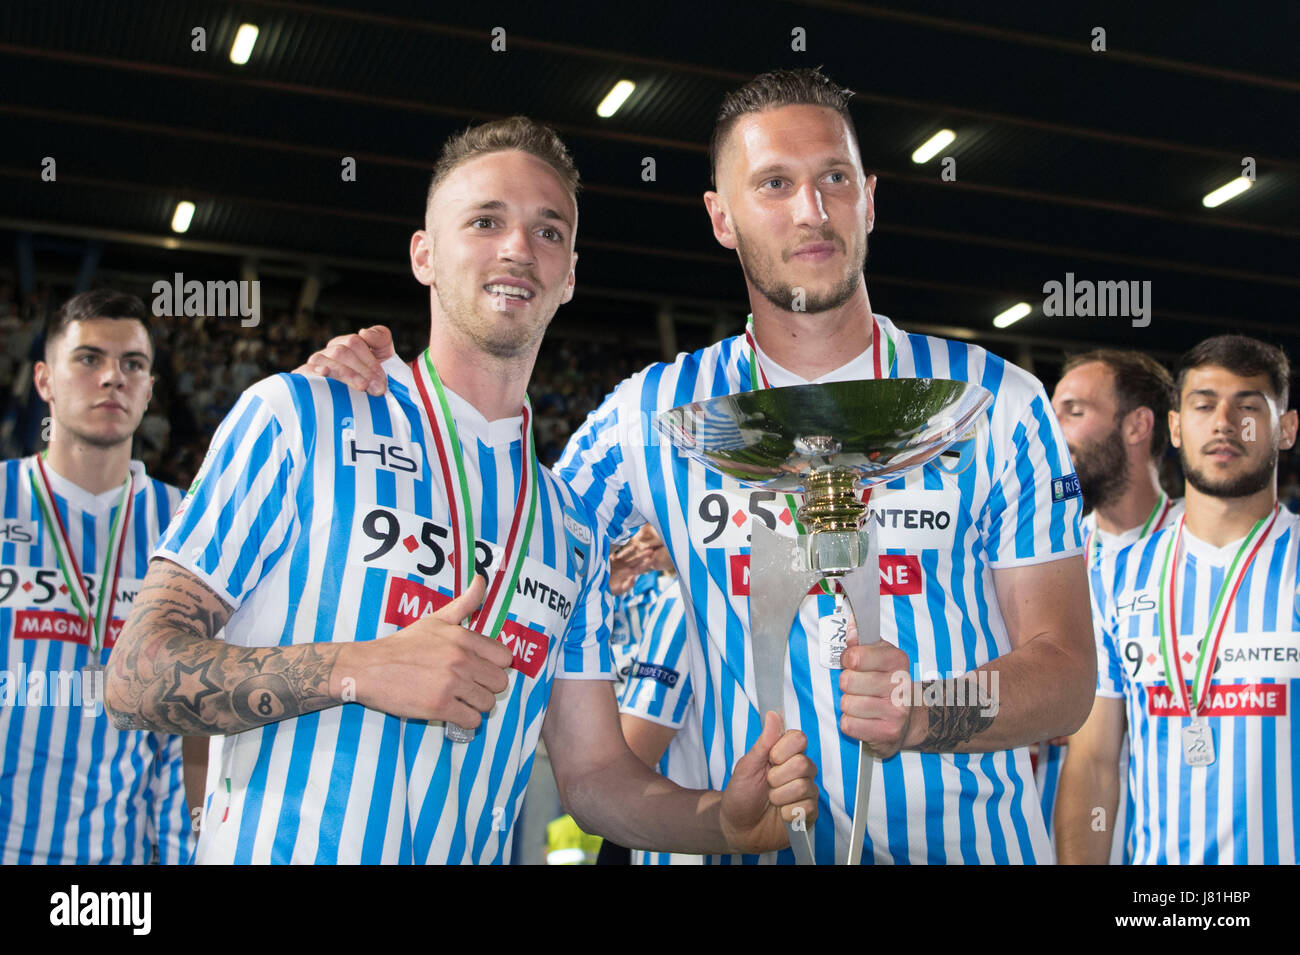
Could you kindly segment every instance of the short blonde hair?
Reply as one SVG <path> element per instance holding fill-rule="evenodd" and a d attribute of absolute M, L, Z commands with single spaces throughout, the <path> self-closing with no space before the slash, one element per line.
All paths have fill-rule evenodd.
<path fill-rule="evenodd" d="M 518 115 L 468 128 L 447 140 L 435 165 L 426 198 L 426 209 L 439 185 L 460 165 L 477 157 L 499 151 L 518 150 L 529 153 L 547 163 L 557 174 L 575 199 L 580 188 L 579 173 L 566 146 L 553 129 L 522 115 Z"/>

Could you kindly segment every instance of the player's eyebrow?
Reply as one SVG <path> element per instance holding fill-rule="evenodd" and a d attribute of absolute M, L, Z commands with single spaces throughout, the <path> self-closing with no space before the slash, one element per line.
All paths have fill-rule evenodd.
<path fill-rule="evenodd" d="M 761 181 L 776 175 L 782 175 L 786 173 L 788 168 L 785 164 L 779 163 L 773 163 L 762 167 L 754 172 L 751 176 L 752 181 Z"/>
<path fill-rule="evenodd" d="M 538 217 L 562 222 L 571 228 L 572 224 L 568 216 L 548 206 L 538 207 L 537 213 Z M 505 201 L 500 200 L 484 200 L 472 206 L 470 210 L 474 212 L 485 211 L 501 211 L 507 208 Z"/>
<path fill-rule="evenodd" d="M 1268 396 L 1260 390 L 1254 389 L 1244 389 L 1233 393 L 1232 397 L 1236 399 L 1251 398 L 1258 398 L 1265 401 L 1270 400 Z M 1190 390 L 1187 397 L 1201 396 L 1211 398 L 1219 398 L 1218 392 L 1210 388 L 1201 388 Z"/>
<path fill-rule="evenodd" d="M 73 349 L 72 355 L 80 353 L 89 353 L 98 356 L 107 356 L 109 352 L 96 346 L 86 344 L 82 344 Z M 147 354 L 137 351 L 123 352 L 121 357 L 126 358 L 130 357 L 148 360 Z"/>
<path fill-rule="evenodd" d="M 751 181 L 759 182 L 773 176 L 789 174 L 790 167 L 787 163 L 779 161 L 767 164 L 754 171 L 751 176 Z M 837 156 L 826 157 L 818 166 L 821 172 L 819 174 L 835 169 L 856 169 L 850 156 Z"/>

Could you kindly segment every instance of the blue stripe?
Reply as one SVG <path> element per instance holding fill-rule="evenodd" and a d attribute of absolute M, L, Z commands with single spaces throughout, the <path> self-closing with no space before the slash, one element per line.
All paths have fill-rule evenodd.
<path fill-rule="evenodd" d="M 991 847 L 995 864 L 1004 865 L 1010 863 L 1005 835 L 998 817 L 998 811 L 1005 788 L 996 765 L 998 756 L 1006 760 L 1010 755 L 1009 751 L 998 754 L 992 753 L 983 753 L 978 756 L 978 762 L 984 776 L 991 784 L 991 790 L 985 805 L 985 814 L 990 834 Z M 1016 806 L 1011 814 L 1014 820 L 1020 815 Z"/>
<path fill-rule="evenodd" d="M 292 732 L 292 725 L 278 723 L 270 723 L 258 729 L 251 730 L 247 736 L 241 735 L 240 741 L 257 739 L 258 755 L 246 787 L 234 856 L 234 864 L 248 864 L 254 861 L 253 850 L 257 832 L 277 728 L 284 724 Z M 272 856 L 272 862 L 287 863 L 287 858 Z"/>
<path fill-rule="evenodd" d="M 1032 458 L 1025 447 L 1029 441 L 1025 424 L 1019 423 L 1014 431 L 1014 441 L 1017 451 L 1015 462 L 1015 472 L 1019 488 L 1015 502 L 1016 527 L 1015 532 L 1015 555 L 1017 559 L 1034 556 L 1034 523 L 1036 503 L 1035 495 L 1037 486 Z"/>
<path fill-rule="evenodd" d="M 404 721 L 387 715 L 383 720 L 378 759 L 370 799 L 360 856 L 364 864 L 378 863 L 383 860 L 387 830 L 390 822 L 398 762 L 402 747 L 402 737 Z M 409 850 L 410 835 L 409 824 L 402 837 L 402 845 Z M 397 795 L 400 802 L 405 800 L 405 784 Z M 357 710 L 365 715 L 364 709 L 358 705 Z M 408 850 L 406 861 L 410 862 Z"/>
<path fill-rule="evenodd" d="M 328 789 L 323 805 L 316 864 L 337 863 L 343 827 L 350 797 L 361 732 L 365 717 L 365 709 L 358 704 L 344 704 L 337 715 L 339 723 Z M 382 612 L 382 602 L 387 574 L 382 569 L 370 567 L 366 569 L 361 597 L 360 620 L 379 620 Z M 374 637 L 359 633 L 354 636 L 358 642 Z"/>

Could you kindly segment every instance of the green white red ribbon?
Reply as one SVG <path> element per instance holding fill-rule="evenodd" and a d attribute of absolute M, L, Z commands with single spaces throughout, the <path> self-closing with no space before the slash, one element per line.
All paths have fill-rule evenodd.
<path fill-rule="evenodd" d="M 58 566 L 77 612 L 90 631 L 88 642 L 93 659 L 98 663 L 114 608 L 126 538 L 125 529 L 129 521 L 132 504 L 132 478 L 129 472 L 122 489 L 122 496 L 112 522 L 109 545 L 105 552 L 98 599 L 92 604 L 86 583 L 72 548 L 71 542 L 55 503 L 53 490 L 43 463 L 43 455 L 38 455 L 29 475 L 34 496 L 54 545 Z"/>
<path fill-rule="evenodd" d="M 1160 580 L 1160 593 L 1167 596 L 1158 609 L 1161 652 L 1164 660 L 1166 677 L 1172 693 L 1176 693 L 1187 716 L 1199 715 L 1208 696 L 1211 677 L 1220 642 L 1232 604 L 1245 575 L 1280 514 L 1280 507 L 1275 503 L 1272 515 L 1256 522 L 1238 549 L 1213 607 L 1208 628 L 1199 648 L 1190 696 L 1187 687 L 1177 646 L 1177 575 L 1175 565 L 1185 522 L 1185 515 L 1180 518 L 1166 552 Z"/>

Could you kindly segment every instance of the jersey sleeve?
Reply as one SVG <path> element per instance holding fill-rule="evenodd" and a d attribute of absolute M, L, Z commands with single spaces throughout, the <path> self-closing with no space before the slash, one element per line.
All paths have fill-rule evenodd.
<path fill-rule="evenodd" d="M 308 387 L 300 376 L 283 375 L 262 381 L 245 392 L 217 430 L 204 464 L 154 553 L 171 560 L 200 578 L 233 609 L 237 609 L 282 557 L 297 519 L 295 498 L 303 467 L 300 415 L 286 395 L 292 378 Z"/>
<path fill-rule="evenodd" d="M 594 517 L 598 534 L 616 542 L 624 540 L 645 521 L 633 502 L 632 475 L 623 447 L 639 447 L 658 437 L 649 433 L 649 418 L 641 413 L 636 396 L 642 392 L 644 374 L 639 374 L 624 382 L 592 413 L 570 439 L 555 468 L 555 473 L 571 487 Z"/>
<path fill-rule="evenodd" d="M 609 591 L 608 539 L 593 533 L 583 588 L 576 602 L 564 634 L 560 663 L 555 676 L 560 679 L 616 679 L 610 643 L 610 622 L 613 612 L 613 598 Z"/>
<path fill-rule="evenodd" d="M 684 601 L 677 586 L 658 595 L 649 615 L 620 702 L 621 711 L 679 730 L 685 722 L 692 694 L 689 666 L 688 639 Z"/>
<path fill-rule="evenodd" d="M 187 864 L 191 858 L 196 842 L 192 819 L 187 806 L 184 788 L 182 737 L 178 735 L 150 733 L 150 746 L 154 756 L 148 788 L 149 817 L 148 822 L 150 835 L 158 851 L 159 863 L 166 865 Z"/>
<path fill-rule="evenodd" d="M 1082 539 L 1079 523 L 1083 502 L 1064 438 L 1041 383 L 1020 371 L 1027 380 L 1000 399 L 1007 404 L 993 413 L 991 441 L 993 458 L 992 483 L 983 515 L 988 561 L 994 568 L 1033 564 L 1082 553 Z M 1019 392 L 1028 392 L 1027 403 L 1014 400 Z M 1017 407 L 1021 409 L 1017 418 L 1009 420 Z"/>

